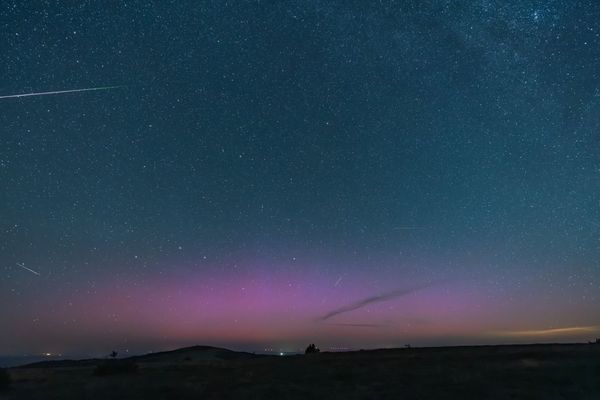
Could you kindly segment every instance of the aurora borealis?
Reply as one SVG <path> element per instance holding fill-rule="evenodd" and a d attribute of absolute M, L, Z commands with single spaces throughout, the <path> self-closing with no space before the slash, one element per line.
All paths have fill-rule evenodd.
<path fill-rule="evenodd" d="M 552 341 L 587 341 L 600 335 L 600 5 L 590 1 L 305 1 L 171 1 L 83 2 L 77 7 L 6 2 L 0 6 L 0 96 L 102 87 L 117 89 L 0 100 L 0 354 L 141 352 L 201 344 L 256 351 L 273 348 L 294 351 L 314 342 L 324 349 Z"/>

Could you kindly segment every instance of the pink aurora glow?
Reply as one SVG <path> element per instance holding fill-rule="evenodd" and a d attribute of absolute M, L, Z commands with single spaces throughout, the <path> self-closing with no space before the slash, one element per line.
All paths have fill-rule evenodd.
<path fill-rule="evenodd" d="M 405 343 L 422 344 L 488 343 L 502 340 L 502 330 L 514 330 L 547 325 L 547 316 L 523 318 L 524 313 L 514 313 L 510 300 L 500 298 L 490 289 L 464 281 L 446 281 L 429 285 L 400 297 L 370 304 L 325 320 L 319 319 L 326 313 L 359 300 L 402 288 L 412 287 L 413 283 L 395 279 L 372 281 L 365 275 L 354 274 L 346 277 L 325 277 L 314 269 L 303 272 L 261 272 L 262 268 L 248 268 L 225 272 L 196 272 L 177 267 L 171 274 L 151 274 L 142 279 L 132 277 L 99 281 L 89 290 L 76 290 L 69 295 L 62 294 L 49 295 L 40 301 L 52 305 L 47 313 L 38 315 L 33 324 L 16 316 L 12 326 L 29 328 L 15 332 L 27 348 L 55 352 L 79 351 L 92 341 L 97 351 L 112 347 L 141 351 L 170 348 L 196 344 L 209 344 L 256 350 L 275 347 L 296 350 L 308 341 L 318 341 L 323 347 L 380 347 L 401 346 Z M 506 334 L 506 339 L 512 342 L 519 341 L 520 337 Z"/>

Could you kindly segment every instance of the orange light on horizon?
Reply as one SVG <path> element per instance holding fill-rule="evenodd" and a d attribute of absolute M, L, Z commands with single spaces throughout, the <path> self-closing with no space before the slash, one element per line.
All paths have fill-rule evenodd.
<path fill-rule="evenodd" d="M 576 326 L 574 327 L 553 328 L 547 329 L 530 330 L 510 331 L 500 331 L 492 332 L 493 335 L 500 335 L 517 337 L 521 336 L 525 337 L 538 336 L 558 336 L 562 335 L 585 334 L 597 333 L 600 332 L 600 326 Z"/>

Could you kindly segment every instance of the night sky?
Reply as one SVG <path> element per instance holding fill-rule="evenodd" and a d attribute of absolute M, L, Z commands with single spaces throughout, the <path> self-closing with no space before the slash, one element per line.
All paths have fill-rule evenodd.
<path fill-rule="evenodd" d="M 0 99 L 0 354 L 141 352 L 201 344 L 258 351 L 269 349 L 292 351 L 313 342 L 323 349 L 556 341 L 588 341 L 600 333 L 600 3 L 591 1 L 526 0 L 428 1 L 83 1 L 72 7 L 52 2 L 3 1 L 0 7 L 0 96 L 95 88 L 99 90 Z"/>

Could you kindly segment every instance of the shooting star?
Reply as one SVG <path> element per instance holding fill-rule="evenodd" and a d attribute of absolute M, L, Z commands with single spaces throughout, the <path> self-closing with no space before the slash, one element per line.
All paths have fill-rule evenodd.
<path fill-rule="evenodd" d="M 40 276 L 40 273 L 37 272 L 27 267 L 25 267 L 24 263 L 16 263 L 16 265 L 36 275 Z"/>
<path fill-rule="evenodd" d="M 39 92 L 19 94 L 8 95 L 0 96 L 0 99 L 20 98 L 25 97 L 44 96 L 53 95 L 82 92 L 96 91 L 116 89 L 124 86 L 105 86 L 103 87 L 97 87 L 89 88 L 75 89 L 56 91 Z"/>

